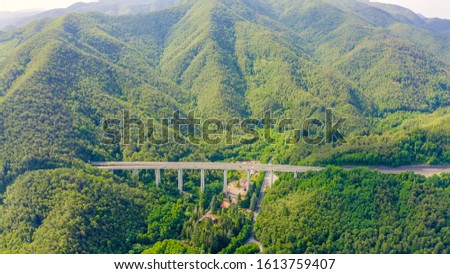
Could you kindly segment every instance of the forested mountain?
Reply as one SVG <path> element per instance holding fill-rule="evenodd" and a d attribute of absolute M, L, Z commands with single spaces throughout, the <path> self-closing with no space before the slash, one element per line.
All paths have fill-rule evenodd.
<path fill-rule="evenodd" d="M 80 162 L 107 160 L 157 161 L 161 160 L 216 161 L 257 160 L 279 163 L 324 165 L 369 164 L 397 165 L 449 163 L 450 55 L 449 20 L 423 18 L 404 8 L 361 1 L 301 0 L 191 0 L 177 1 L 145 0 L 127 1 L 111 0 L 74 6 L 41 14 L 24 26 L 0 33 L 0 180 L 1 252 L 141 252 L 158 244 L 146 252 L 164 252 L 171 250 L 214 252 L 235 250 L 243 235 L 239 230 L 246 227 L 249 216 L 236 209 L 221 213 L 219 224 L 203 222 L 195 230 L 186 229 L 185 224 L 195 225 L 215 194 L 214 187 L 205 199 L 193 187 L 193 200 L 186 201 L 174 191 L 156 213 L 133 207 L 139 213 L 152 216 L 168 210 L 167 204 L 180 201 L 174 216 L 181 219 L 167 225 L 172 231 L 169 236 L 156 237 L 155 231 L 164 231 L 167 227 L 143 224 L 138 219 L 126 220 L 134 225 L 123 227 L 124 246 L 117 247 L 114 243 L 79 242 L 79 248 L 71 247 L 75 237 L 61 220 L 67 217 L 59 205 L 74 205 L 73 214 L 86 217 L 83 222 L 72 224 L 75 230 L 84 225 L 96 233 L 93 219 L 81 208 L 82 202 L 92 200 L 91 208 L 104 208 L 124 195 L 122 202 L 134 202 L 154 190 L 149 184 L 153 177 L 147 174 L 139 181 L 126 173 L 111 177 L 101 173 L 91 175 Z M 348 117 L 344 130 L 348 143 L 307 145 L 302 142 L 286 145 L 283 140 L 292 133 L 291 129 L 278 135 L 274 144 L 259 143 L 252 145 L 137 144 L 136 135 L 131 145 L 104 145 L 100 141 L 104 135 L 102 122 L 107 118 L 121 119 L 123 110 L 130 110 L 132 117 L 163 119 L 179 109 L 183 116 L 194 109 L 199 117 L 226 120 L 232 118 L 261 118 L 269 109 L 275 118 L 292 118 L 294 128 L 304 129 L 303 120 L 307 118 L 324 118 L 326 108 L 333 108 L 335 118 Z M 28 205 L 20 204 L 21 199 L 34 199 L 38 192 L 26 187 L 47 183 L 53 191 L 32 205 L 43 210 L 31 217 Z M 95 195 L 103 179 L 115 198 L 96 199 Z M 43 243 L 45 232 L 62 241 L 59 248 Z M 48 222 L 61 222 L 61 231 L 49 232 Z M 16 221 L 11 214 L 15 211 L 24 211 L 22 221 Z M 114 219 L 125 212 L 108 212 L 104 217 Z M 233 226 L 226 221 L 232 216 L 240 219 Z M 89 182 L 92 188 L 74 187 Z M 151 204 L 155 201 L 149 198 L 142 204 Z M 220 238 L 219 247 L 211 243 Z M 203 240 L 212 244 L 199 246 Z M 16 248 L 9 244 L 18 240 Z"/>

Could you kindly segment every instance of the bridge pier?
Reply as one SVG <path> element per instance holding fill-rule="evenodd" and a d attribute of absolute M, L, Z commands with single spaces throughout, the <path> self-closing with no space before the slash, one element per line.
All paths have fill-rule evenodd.
<path fill-rule="evenodd" d="M 155 169 L 155 176 L 156 186 L 158 187 L 160 185 L 161 181 L 161 170 L 159 169 Z"/>
<path fill-rule="evenodd" d="M 272 169 L 271 173 L 270 186 L 272 187 L 274 183 L 274 172 Z"/>
<path fill-rule="evenodd" d="M 250 189 L 251 183 L 251 178 L 250 180 L 251 174 L 251 170 L 247 170 L 247 185 L 248 189 Z"/>
<path fill-rule="evenodd" d="M 204 192 L 205 188 L 205 170 L 203 169 L 201 169 L 201 191 Z"/>
<path fill-rule="evenodd" d="M 297 179 L 298 177 L 298 172 L 294 172 L 294 178 Z"/>
<path fill-rule="evenodd" d="M 178 188 L 181 194 L 183 191 L 183 178 L 182 169 L 178 169 Z"/>
<path fill-rule="evenodd" d="M 227 191 L 227 183 L 228 185 L 227 180 L 227 170 L 224 170 L 224 174 L 223 187 L 223 191 L 226 195 Z"/>
<path fill-rule="evenodd" d="M 141 170 L 137 169 L 134 169 L 132 172 L 134 173 L 132 174 L 136 176 L 138 181 L 139 181 L 139 171 Z"/>

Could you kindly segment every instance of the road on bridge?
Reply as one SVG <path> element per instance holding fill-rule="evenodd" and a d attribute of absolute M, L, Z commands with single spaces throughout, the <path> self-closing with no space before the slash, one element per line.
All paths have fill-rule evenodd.
<path fill-rule="evenodd" d="M 91 164 L 101 169 L 112 170 L 133 170 L 156 169 L 194 169 L 217 170 L 245 170 L 285 172 L 293 172 L 301 173 L 309 171 L 319 171 L 325 168 L 321 167 L 311 166 L 299 166 L 271 164 L 238 163 L 198 162 L 92 162 Z M 396 174 L 409 171 L 429 177 L 433 175 L 438 175 L 442 173 L 450 172 L 450 165 L 422 166 L 405 166 L 396 168 L 379 166 L 367 166 L 367 168 L 380 171 L 381 173 L 390 174 Z M 341 168 L 348 170 L 358 168 L 357 166 L 344 166 Z"/>
<path fill-rule="evenodd" d="M 323 169 L 322 167 L 299 166 L 285 165 L 260 164 L 250 163 L 230 163 L 208 162 L 92 162 L 91 164 L 101 169 L 112 170 L 125 170 L 148 169 L 181 169 L 186 170 L 194 169 L 217 170 L 249 170 L 266 171 L 287 172 L 305 172 L 310 170 L 319 171 Z"/>

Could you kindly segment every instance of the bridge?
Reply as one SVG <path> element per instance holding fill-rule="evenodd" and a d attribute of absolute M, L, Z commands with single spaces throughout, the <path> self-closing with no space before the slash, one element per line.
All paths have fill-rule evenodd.
<path fill-rule="evenodd" d="M 205 187 L 205 170 L 223 170 L 224 174 L 223 178 L 223 191 L 227 193 L 227 172 L 230 170 L 240 170 L 247 171 L 247 181 L 249 186 L 251 182 L 250 177 L 252 171 L 261 171 L 268 172 L 270 176 L 269 185 L 272 186 L 274 182 L 274 172 L 286 172 L 293 173 L 295 178 L 297 178 L 297 174 L 309 171 L 319 171 L 325 169 L 322 167 L 269 164 L 247 163 L 229 163 L 207 162 L 91 162 L 92 165 L 104 170 L 131 170 L 138 176 L 140 170 L 155 170 L 155 176 L 157 187 L 161 181 L 161 170 L 173 169 L 178 171 L 178 188 L 181 193 L 183 190 L 183 170 L 200 170 L 201 174 L 201 190 L 204 191 Z M 444 172 L 450 172 L 450 166 L 408 166 L 395 168 L 374 166 L 369 166 L 368 169 L 376 170 L 386 174 L 396 174 L 409 171 L 426 176 L 443 173 Z M 356 168 L 357 167 L 342 167 L 347 170 Z"/>
<path fill-rule="evenodd" d="M 263 164 L 247 163 L 227 163 L 205 162 L 93 162 L 90 164 L 104 170 L 130 170 L 138 175 L 140 170 L 155 170 L 155 175 L 156 185 L 158 186 L 161 181 L 161 170 L 173 169 L 178 171 L 178 188 L 181 193 L 183 190 L 183 178 L 182 174 L 183 170 L 200 170 L 201 174 L 201 190 L 204 191 L 205 187 L 205 170 L 223 170 L 224 174 L 224 184 L 223 189 L 225 193 L 227 190 L 227 172 L 230 170 L 242 170 L 247 171 L 247 181 L 250 186 L 250 177 L 252 171 L 259 171 L 270 172 L 271 176 L 270 185 L 273 185 L 274 181 L 273 172 L 292 172 L 296 178 L 297 174 L 309 171 L 319 171 L 324 168 L 318 167 L 282 165 Z"/>

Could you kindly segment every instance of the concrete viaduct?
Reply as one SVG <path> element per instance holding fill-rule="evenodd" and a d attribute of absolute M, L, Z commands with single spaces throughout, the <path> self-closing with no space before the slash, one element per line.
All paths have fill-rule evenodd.
<path fill-rule="evenodd" d="M 201 190 L 204 191 L 205 187 L 205 170 L 223 170 L 224 174 L 223 191 L 227 192 L 227 174 L 228 170 L 242 170 L 247 171 L 247 181 L 250 186 L 250 176 L 252 171 L 259 171 L 270 172 L 270 186 L 273 186 L 273 172 L 289 172 L 294 174 L 295 179 L 298 173 L 303 173 L 309 171 L 319 171 L 325 169 L 321 167 L 268 164 L 242 163 L 228 163 L 206 162 L 91 162 L 92 165 L 105 170 L 130 170 L 134 172 L 138 175 L 140 170 L 155 170 L 156 185 L 158 186 L 161 181 L 161 170 L 170 169 L 178 170 L 178 188 L 182 193 L 183 189 L 183 178 L 182 174 L 183 170 L 201 170 Z M 388 174 L 396 174 L 409 171 L 426 176 L 429 176 L 446 172 L 450 172 L 450 166 L 410 166 L 394 168 L 370 166 L 369 169 L 376 170 Z M 356 167 L 342 167 L 345 169 L 352 169 Z"/>
<path fill-rule="evenodd" d="M 224 174 L 223 187 L 225 193 L 227 190 L 227 174 L 228 170 L 242 170 L 247 171 L 247 181 L 250 186 L 250 176 L 252 171 L 261 171 L 270 172 L 271 176 L 270 185 L 273 185 L 273 172 L 290 172 L 294 173 L 294 177 L 297 177 L 297 174 L 301 172 L 306 172 L 310 170 L 319 171 L 324 168 L 318 167 L 295 166 L 283 165 L 262 164 L 230 163 L 195 162 L 93 162 L 90 164 L 101 169 L 108 170 L 130 170 L 138 174 L 140 170 L 155 170 L 155 175 L 156 185 L 158 186 L 161 181 L 161 170 L 171 169 L 178 170 L 178 188 L 182 193 L 183 189 L 183 178 L 182 174 L 183 170 L 200 170 L 201 174 L 201 190 L 204 191 L 205 187 L 205 170 L 223 170 Z"/>

